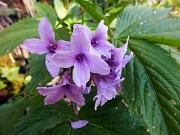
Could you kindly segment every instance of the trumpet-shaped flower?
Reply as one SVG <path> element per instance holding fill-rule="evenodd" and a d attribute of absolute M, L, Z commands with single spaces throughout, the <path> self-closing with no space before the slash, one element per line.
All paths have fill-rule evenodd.
<path fill-rule="evenodd" d="M 44 96 L 46 96 L 44 103 L 45 105 L 52 104 L 53 104 L 60 100 L 65 96 L 71 100 L 72 101 L 78 104 L 79 105 L 83 105 L 85 104 L 85 100 L 81 93 L 82 93 L 83 89 L 78 87 L 74 84 L 72 84 L 69 82 L 70 76 L 69 72 L 66 71 L 61 77 L 61 81 L 60 84 L 56 85 L 52 87 L 39 87 L 37 88 L 39 93 Z"/>
<path fill-rule="evenodd" d="M 53 29 L 51 25 L 45 17 L 43 18 L 42 18 L 38 26 L 38 30 L 40 37 L 40 39 L 34 38 L 29 39 L 25 40 L 23 44 L 20 46 L 24 49 L 30 52 L 31 53 L 33 53 L 41 55 L 46 53 L 46 60 L 45 62 L 47 69 L 52 76 L 52 77 L 56 77 L 58 75 L 59 71 L 59 67 L 57 67 L 55 63 L 54 63 L 52 59 L 52 55 L 56 52 L 61 51 L 65 51 L 70 50 L 70 46 L 69 42 L 63 41 L 64 40 L 55 41 L 55 35 L 53 31 Z"/>
<path fill-rule="evenodd" d="M 57 63 L 59 67 L 66 68 L 68 68 L 74 66 L 73 73 L 73 79 L 75 83 L 78 87 L 82 87 L 81 86 L 85 87 L 90 78 L 90 72 L 95 73 L 102 75 L 106 75 L 110 73 L 110 68 L 106 62 L 104 60 L 97 56 L 90 53 L 90 39 L 89 41 L 88 36 L 85 32 L 82 25 L 74 25 L 74 30 L 72 34 L 70 42 L 71 46 L 71 51 L 69 51 L 57 52 L 57 53 L 53 55 L 53 60 Z"/>

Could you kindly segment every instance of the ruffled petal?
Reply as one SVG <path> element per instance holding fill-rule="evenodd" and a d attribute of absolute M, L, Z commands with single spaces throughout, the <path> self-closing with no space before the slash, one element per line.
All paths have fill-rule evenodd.
<path fill-rule="evenodd" d="M 64 41 L 65 40 L 60 40 L 56 43 L 57 45 L 57 47 L 55 51 L 57 52 L 60 51 L 71 51 L 71 49 L 70 42 Z"/>
<path fill-rule="evenodd" d="M 53 104 L 60 100 L 64 97 L 64 93 L 62 88 L 61 90 L 61 85 L 55 85 L 57 86 L 49 87 L 37 87 L 38 91 L 41 95 L 46 96 L 45 101 L 44 99 L 44 103 L 45 105 L 52 104 Z"/>
<path fill-rule="evenodd" d="M 60 68 L 56 66 L 56 62 L 55 64 L 52 58 L 52 55 L 54 54 L 50 53 L 46 55 L 46 61 L 45 62 L 47 69 L 53 78 L 54 78 L 58 75 Z"/>
<path fill-rule="evenodd" d="M 107 34 L 108 28 L 105 24 L 104 26 L 104 20 L 101 20 L 98 26 L 98 27 L 95 32 L 93 38 L 94 38 L 98 40 L 107 40 Z"/>
<path fill-rule="evenodd" d="M 110 73 L 110 68 L 106 62 L 102 59 L 95 55 L 87 54 L 86 55 L 86 60 L 91 72 L 94 73 L 96 73 L 102 75 L 106 75 Z"/>
<path fill-rule="evenodd" d="M 75 24 L 73 28 L 74 28 L 73 32 L 71 36 L 71 42 L 70 40 L 71 46 L 71 48 L 73 52 L 80 53 L 90 52 L 90 44 L 91 46 L 90 42 L 91 42 L 87 35 L 89 35 L 84 30 L 83 26 L 79 24 Z"/>
<path fill-rule="evenodd" d="M 53 29 L 51 25 L 47 19 L 48 18 L 43 17 L 40 22 L 38 26 L 38 30 L 40 37 L 42 40 L 52 44 L 55 44 L 55 35 Z"/>
<path fill-rule="evenodd" d="M 39 54 L 40 55 L 46 53 L 48 53 L 49 52 L 48 47 L 48 43 L 43 41 L 39 39 L 33 38 L 25 40 L 23 44 L 21 46 L 22 48 L 30 52 L 31 53 Z"/>
<path fill-rule="evenodd" d="M 74 84 L 69 84 L 65 86 L 64 87 L 64 91 L 66 96 L 73 102 L 74 102 L 79 105 L 85 105 L 85 100 L 78 87 Z"/>
<path fill-rule="evenodd" d="M 90 71 L 88 66 L 85 60 L 84 60 L 80 62 L 76 61 L 74 64 L 73 77 L 73 79 L 75 83 L 78 87 L 82 87 L 85 88 L 87 82 L 89 81 L 90 77 Z"/>
<path fill-rule="evenodd" d="M 74 129 L 78 129 L 83 127 L 87 125 L 88 123 L 88 121 L 86 120 L 79 120 L 75 122 L 70 121 L 71 127 Z"/>
<path fill-rule="evenodd" d="M 67 68 L 68 68 L 74 65 L 75 59 L 75 57 L 73 53 L 69 51 L 62 51 L 64 52 L 59 52 L 55 53 L 52 57 L 54 62 L 56 63 L 58 67 Z"/>

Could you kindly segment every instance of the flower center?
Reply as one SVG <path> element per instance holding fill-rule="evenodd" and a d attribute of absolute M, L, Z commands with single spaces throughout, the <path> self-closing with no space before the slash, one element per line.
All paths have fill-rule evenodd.
<path fill-rule="evenodd" d="M 49 49 L 51 53 L 55 53 L 56 48 L 57 50 L 57 45 L 55 44 L 49 44 Z"/>
<path fill-rule="evenodd" d="M 93 39 L 92 38 L 91 43 L 93 47 L 97 46 L 99 42 L 96 40 Z"/>
<path fill-rule="evenodd" d="M 80 55 L 79 53 L 76 57 L 76 59 L 78 62 L 82 62 L 84 58 L 84 54 L 82 52 Z"/>

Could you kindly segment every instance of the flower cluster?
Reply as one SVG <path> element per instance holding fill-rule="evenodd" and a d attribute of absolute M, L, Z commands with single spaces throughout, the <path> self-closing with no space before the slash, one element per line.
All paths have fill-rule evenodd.
<path fill-rule="evenodd" d="M 91 87 L 91 83 L 97 86 L 97 94 L 93 100 L 96 100 L 95 105 L 95 111 L 99 105 L 103 105 L 109 100 L 115 97 L 121 89 L 120 83 L 125 79 L 121 77 L 122 68 L 130 61 L 133 56 L 132 51 L 129 56 L 124 54 L 127 52 L 128 38 L 126 43 L 120 48 L 115 48 L 112 44 L 108 42 L 107 37 L 107 33 L 108 27 L 104 25 L 103 19 L 99 24 L 97 28 L 94 33 L 87 27 L 76 23 L 73 27 L 73 32 L 71 36 L 70 42 L 62 40 L 55 41 L 55 35 L 53 31 L 52 27 L 46 18 L 42 18 L 39 24 L 38 28 L 40 39 L 33 38 L 25 40 L 21 47 L 25 49 L 31 53 L 42 54 L 47 54 L 45 63 L 48 71 L 54 78 L 58 76 L 61 67 L 63 71 L 60 75 L 60 80 L 59 84 L 52 87 L 37 87 L 38 91 L 41 95 L 46 96 L 45 101 L 45 105 L 53 104 L 66 96 L 68 98 L 79 105 L 85 105 L 85 100 L 82 94 L 89 94 Z M 87 88 L 87 84 L 89 85 Z"/>

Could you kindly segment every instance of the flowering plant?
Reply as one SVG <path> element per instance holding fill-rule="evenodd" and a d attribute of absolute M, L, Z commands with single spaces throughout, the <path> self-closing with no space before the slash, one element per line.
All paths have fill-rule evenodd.
<path fill-rule="evenodd" d="M 180 45 L 180 18 L 169 18 L 170 8 L 155 8 L 139 6 L 114 5 L 115 8 L 103 10 L 97 5 L 88 1 L 78 0 L 69 4 L 65 5 L 59 0 L 54 0 L 54 8 L 47 4 L 35 3 L 37 14 L 37 18 L 27 18 L 20 21 L 0 32 L 0 55 L 10 51 L 20 44 L 21 50 L 28 51 L 30 55 L 27 68 L 32 79 L 22 92 L 20 96 L 20 100 L 8 103 L 2 110 L 0 107 L 0 134 L 5 135 L 10 133 L 12 135 L 33 135 L 46 134 L 59 135 L 70 134 L 85 135 L 100 134 L 115 135 L 120 134 L 127 135 L 131 134 L 154 135 L 160 135 L 179 134 L 179 115 L 180 97 L 179 93 L 180 83 L 178 58 L 169 51 Z"/>
<path fill-rule="evenodd" d="M 60 100 L 65 96 L 75 103 L 79 105 L 85 105 L 85 100 L 82 94 L 87 94 L 90 92 L 91 82 L 93 82 L 97 87 L 97 94 L 94 98 L 96 101 L 95 106 L 95 110 L 97 110 L 97 106 L 106 104 L 105 103 L 115 97 L 121 89 L 120 83 L 125 79 L 121 78 L 122 68 L 130 61 L 133 56 L 132 52 L 129 56 L 125 55 L 127 49 L 128 41 L 129 37 L 126 43 L 120 48 L 115 48 L 112 44 L 107 41 L 107 32 L 108 28 L 104 25 L 104 21 L 101 21 L 93 35 L 89 28 L 79 24 L 75 24 L 73 27 L 74 29 L 71 38 L 70 42 L 62 40 L 56 42 L 54 33 L 51 25 L 46 18 L 42 18 L 39 24 L 38 28 L 40 39 L 33 38 L 25 40 L 21 47 L 27 50 L 31 53 L 35 53 L 40 55 L 46 52 L 46 61 L 45 61 L 47 69 L 53 78 L 59 75 L 60 68 L 64 68 L 60 75 L 60 79 L 59 84 L 52 87 L 37 87 L 38 91 L 41 95 L 46 96 L 45 101 L 45 105 L 52 104 Z M 87 82 L 90 82 L 88 87 L 87 87 Z M 91 81 L 90 77 L 91 76 L 92 80 Z"/>

